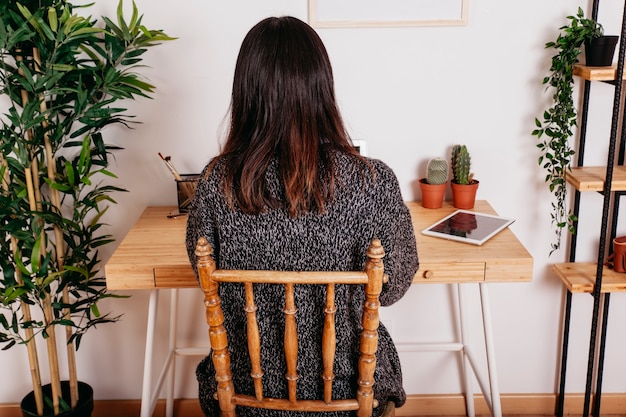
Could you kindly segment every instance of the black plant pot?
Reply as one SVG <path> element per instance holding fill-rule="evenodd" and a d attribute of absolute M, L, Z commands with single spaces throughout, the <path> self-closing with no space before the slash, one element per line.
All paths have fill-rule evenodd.
<path fill-rule="evenodd" d="M 57 417 L 90 417 L 93 410 L 93 390 L 91 386 L 85 383 L 78 381 L 79 400 L 76 406 L 73 410 L 58 414 Z M 35 401 L 34 392 L 31 392 L 23 398 L 20 405 L 23 417 L 38 417 Z M 69 381 L 61 381 L 62 397 L 68 403 L 70 402 Z M 42 386 L 44 398 L 51 398 L 51 384 Z M 54 416 L 53 410 L 46 405 L 44 408 L 44 416 Z"/>
<path fill-rule="evenodd" d="M 594 39 L 590 42 L 585 44 L 586 66 L 611 66 L 613 62 L 613 58 L 615 50 L 619 37 L 617 36 L 604 36 Z"/>

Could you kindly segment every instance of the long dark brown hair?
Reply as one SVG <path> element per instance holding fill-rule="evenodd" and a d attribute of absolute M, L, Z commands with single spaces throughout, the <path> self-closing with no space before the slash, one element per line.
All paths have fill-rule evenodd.
<path fill-rule="evenodd" d="M 323 212 L 327 203 L 331 201 L 335 187 L 332 153 L 338 151 L 353 155 L 363 161 L 352 145 L 336 103 L 331 65 L 325 47 L 316 32 L 301 20 L 289 16 L 267 18 L 255 25 L 248 33 L 242 43 L 235 68 L 230 111 L 230 128 L 226 142 L 220 155 L 227 164 L 222 183 L 224 193 L 231 203 L 235 202 L 244 213 L 257 214 L 269 208 L 284 207 L 293 218 L 309 211 Z M 273 159 L 277 161 L 284 196 L 278 197 L 269 193 L 265 175 Z"/>

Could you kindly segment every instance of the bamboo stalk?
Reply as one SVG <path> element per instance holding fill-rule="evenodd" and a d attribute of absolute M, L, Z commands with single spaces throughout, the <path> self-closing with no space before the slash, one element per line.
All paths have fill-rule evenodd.
<path fill-rule="evenodd" d="M 37 206 L 40 210 L 41 206 L 41 197 L 39 175 L 33 177 L 33 186 L 35 193 L 35 201 L 38 203 Z M 20 90 L 22 101 L 23 106 L 27 104 L 29 100 L 28 92 L 23 89 Z M 32 141 L 34 136 L 32 129 L 28 129 L 26 133 L 30 141 Z M 38 166 L 38 161 L 35 155 L 31 151 L 31 158 L 33 161 L 33 165 Z M 22 55 L 17 55 L 16 60 L 18 63 L 23 61 Z M 24 71 L 20 68 L 18 71 L 20 75 L 24 76 Z"/>
<path fill-rule="evenodd" d="M 68 359 L 69 385 L 70 387 L 70 403 L 72 410 L 76 407 L 78 400 L 78 383 L 76 363 L 75 347 L 73 343 L 69 343 L 73 334 L 71 326 L 65 326 L 66 338 L 66 348 Z M 44 133 L 47 173 L 49 179 L 54 182 L 56 179 L 56 166 L 51 143 L 48 133 Z M 64 263 L 64 255 L 63 234 L 58 225 L 54 225 L 55 242 L 58 267 L 62 270 Z M 61 212 L 60 193 L 55 189 L 50 189 L 50 195 L 51 203 L 60 214 Z M 33 48 L 33 59 L 36 65 L 37 72 L 41 72 L 41 58 L 38 48 Z M 62 295 L 64 304 L 68 305 L 70 301 L 68 289 L 66 285 L 63 289 Z M 40 110 L 44 115 L 47 111 L 47 107 L 45 97 L 40 96 Z M 71 320 L 71 313 L 69 308 L 64 308 L 63 314 L 66 320 Z M 44 129 L 49 125 L 45 120 L 43 124 Z"/>
<path fill-rule="evenodd" d="M 37 414 L 41 416 L 44 411 L 44 404 L 41 379 L 36 341 L 32 327 L 24 329 L 33 390 Z M 5 159 L 0 154 L 0 163 L 5 170 L 2 182 L 2 187 L 4 191 L 9 191 L 9 168 Z M 32 319 L 31 311 L 29 305 L 23 301 L 20 301 L 20 307 L 22 311 L 24 321 L 29 323 Z M 17 239 L 11 235 L 11 244 L 16 258 L 22 256 L 18 249 Z M 19 285 L 23 284 L 20 271 L 16 268 L 15 276 L 16 281 Z"/>
<path fill-rule="evenodd" d="M 58 415 L 60 411 L 59 402 L 59 398 L 62 394 L 61 389 L 58 356 L 56 341 L 56 336 L 54 326 L 51 330 L 47 332 L 48 336 L 46 340 L 50 372 L 52 396 L 54 415 Z M 25 169 L 25 176 L 29 201 L 31 210 L 35 211 L 37 207 L 33 185 L 33 176 L 31 168 L 29 167 Z M 50 294 L 46 291 L 42 304 L 46 329 L 47 331 L 49 323 L 54 322 L 54 316 L 52 307 Z"/>
<path fill-rule="evenodd" d="M 31 376 L 33 383 L 33 390 L 35 398 L 36 407 L 38 415 L 43 415 L 44 409 L 44 403 L 42 387 L 40 367 L 33 328 L 25 329 L 25 334 L 28 341 L 27 348 L 31 372 Z M 32 317 L 30 310 L 30 306 L 24 302 L 22 307 L 24 312 L 24 320 L 30 321 Z M 28 93 L 23 88 L 21 91 L 22 104 L 25 105 L 29 100 Z M 30 141 L 33 137 L 32 128 L 26 131 Z M 16 57 L 18 64 L 23 60 L 23 56 L 18 53 Z M 18 270 L 16 277 L 19 283 L 23 282 Z M 37 187 L 38 195 L 35 196 L 35 201 L 40 201 L 39 187 Z M 12 237 L 12 244 L 16 247 L 17 240 Z M 25 177 L 30 178 L 29 171 L 25 170 Z M 23 77 L 24 73 L 21 68 L 18 71 Z M 28 199 L 32 210 L 32 199 Z M 3 163 L 8 167 L 7 161 L 3 159 Z M 8 180 L 5 186 L 9 186 Z M 21 254 L 17 254 L 14 256 L 21 256 Z M 8 169 L 6 173 L 8 176 Z M 39 182 L 37 177 L 37 184 Z"/>

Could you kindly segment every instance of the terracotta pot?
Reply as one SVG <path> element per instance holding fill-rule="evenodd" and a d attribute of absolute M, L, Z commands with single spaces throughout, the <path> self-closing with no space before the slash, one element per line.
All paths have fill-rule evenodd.
<path fill-rule="evenodd" d="M 473 209 L 475 204 L 476 194 L 479 183 L 480 182 L 476 180 L 472 180 L 471 184 L 464 185 L 451 182 L 453 201 L 453 207 L 460 209 Z"/>
<path fill-rule="evenodd" d="M 419 180 L 421 195 L 422 207 L 427 208 L 434 209 L 442 207 L 447 184 L 428 184 L 425 178 Z"/>

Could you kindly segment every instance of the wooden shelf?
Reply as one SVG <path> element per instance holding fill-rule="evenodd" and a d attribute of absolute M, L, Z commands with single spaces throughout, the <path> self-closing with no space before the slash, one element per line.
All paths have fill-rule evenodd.
<path fill-rule="evenodd" d="M 593 191 L 599 192 L 603 191 L 604 185 L 604 181 L 606 174 L 606 167 L 575 167 L 569 172 L 566 175 L 567 182 L 573 185 L 577 190 L 582 192 Z M 612 191 L 626 191 L 626 166 L 621 166 L 615 165 L 613 172 L 613 178 L 611 187 Z"/>
<path fill-rule="evenodd" d="M 616 78 L 617 65 L 613 65 L 608 67 L 592 67 L 580 64 L 576 64 L 573 71 L 573 75 L 577 76 L 583 79 L 591 81 L 614 81 Z M 623 75 L 622 79 L 626 79 L 626 77 Z"/>
<path fill-rule="evenodd" d="M 569 290 L 573 293 L 592 293 L 596 281 L 597 263 L 562 263 L 553 265 L 553 269 L 558 276 Z M 603 267 L 602 284 L 601 292 L 605 293 L 614 292 L 626 292 L 626 273 L 617 273 L 605 266 Z"/>

